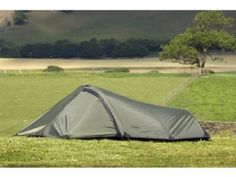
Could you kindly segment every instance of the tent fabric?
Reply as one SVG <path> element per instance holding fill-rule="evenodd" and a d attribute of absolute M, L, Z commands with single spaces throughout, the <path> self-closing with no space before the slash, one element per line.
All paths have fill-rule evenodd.
<path fill-rule="evenodd" d="M 128 139 L 168 140 L 208 139 L 209 135 L 205 132 L 193 116 L 192 114 L 185 110 L 166 107 L 148 104 L 133 100 L 98 87 L 85 85 L 79 87 L 74 91 L 59 102 L 49 110 L 25 128 L 16 134 L 20 136 L 37 136 L 63 138 L 105 138 Z"/>

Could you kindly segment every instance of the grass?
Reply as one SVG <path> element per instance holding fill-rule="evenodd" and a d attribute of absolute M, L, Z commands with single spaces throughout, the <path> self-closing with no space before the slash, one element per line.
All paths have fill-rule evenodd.
<path fill-rule="evenodd" d="M 153 142 L 131 141 L 99 140 L 69 140 L 34 138 L 24 138 L 14 137 L 0 138 L 0 166 L 11 167 L 19 166 L 20 167 L 72 167 L 235 167 L 236 163 L 236 137 L 224 137 L 216 136 L 210 141 L 188 142 Z"/>
<path fill-rule="evenodd" d="M 156 73 L 144 74 L 114 73 L 99 74 L 77 73 L 46 73 L 40 74 L 37 73 L 33 74 L 16 75 L 14 74 L 0 74 L 0 123 L 1 127 L 0 131 L 0 135 L 11 135 L 23 127 L 44 112 L 58 101 L 71 92 L 80 85 L 85 84 L 89 84 L 99 86 L 140 101 L 156 104 L 161 103 L 167 94 L 177 86 L 189 78 L 186 77 L 174 75 L 154 74 Z"/>
<path fill-rule="evenodd" d="M 192 112 L 197 118 L 201 120 L 222 121 L 229 121 L 236 122 L 236 75 L 233 73 L 224 74 L 218 74 L 210 76 L 202 77 L 196 80 L 190 85 L 180 94 L 169 102 L 169 105 L 173 106 L 178 107 L 184 108 Z"/>
<path fill-rule="evenodd" d="M 9 74 L 0 74 L 0 123 L 1 127 L 0 132 L 0 166 L 3 167 L 236 167 L 236 137 L 230 133 L 226 132 L 220 135 L 214 135 L 210 141 L 182 142 L 163 142 L 141 141 L 118 141 L 105 139 L 101 140 L 67 140 L 43 138 L 12 137 L 12 135 L 45 111 L 51 106 L 81 84 L 87 83 L 105 88 L 126 96 L 142 101 L 155 104 L 161 103 L 165 97 L 177 87 L 185 82 L 189 77 L 184 75 L 151 73 L 141 74 L 119 73 L 99 73 L 95 74 L 91 73 L 36 73 L 17 75 L 13 73 Z M 193 112 L 198 118 L 206 120 L 229 121 L 235 121 L 235 87 L 236 87 L 234 74 L 224 74 L 220 74 L 203 77 L 195 80 L 169 103 L 171 105 L 186 108 Z"/>

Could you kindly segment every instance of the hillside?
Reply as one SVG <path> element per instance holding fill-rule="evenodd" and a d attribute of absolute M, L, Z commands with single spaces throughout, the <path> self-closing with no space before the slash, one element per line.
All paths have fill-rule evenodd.
<path fill-rule="evenodd" d="M 73 41 L 79 41 L 89 39 L 93 37 L 100 38 L 109 38 L 111 37 L 122 40 L 130 37 L 141 38 L 154 38 L 162 41 L 170 38 L 174 35 L 182 31 L 191 24 L 192 19 L 197 12 L 198 11 L 75 11 L 72 13 L 64 13 L 60 11 L 32 11 L 27 13 L 29 21 L 28 25 L 19 26 L 1 27 L 0 32 L 0 38 L 4 38 L 19 43 L 51 42 L 60 39 L 68 38 Z M 233 17 L 236 17 L 236 11 L 228 11 L 224 13 Z M 236 24 L 232 30 L 236 35 Z"/>

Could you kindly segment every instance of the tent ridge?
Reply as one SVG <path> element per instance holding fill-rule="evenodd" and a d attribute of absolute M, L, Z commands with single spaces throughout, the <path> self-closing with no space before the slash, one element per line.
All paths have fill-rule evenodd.
<path fill-rule="evenodd" d="M 115 129 L 116 129 L 117 132 L 120 138 L 122 139 L 124 138 L 117 124 L 113 114 L 112 113 L 109 107 L 105 101 L 100 94 L 96 91 L 92 89 L 87 87 L 86 85 L 83 90 L 84 91 L 85 91 L 97 97 L 104 107 L 106 111 L 111 119 Z"/>

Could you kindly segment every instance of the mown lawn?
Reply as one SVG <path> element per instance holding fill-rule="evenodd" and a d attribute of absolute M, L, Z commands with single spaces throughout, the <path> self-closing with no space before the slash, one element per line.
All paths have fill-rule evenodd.
<path fill-rule="evenodd" d="M 180 93 L 176 98 L 172 99 L 169 103 L 169 105 L 177 107 L 184 108 L 192 112 L 199 120 L 222 121 L 227 121 L 236 122 L 236 74 L 232 73 L 233 74 L 220 74 L 202 77 L 197 79 Z"/>
<path fill-rule="evenodd" d="M 236 167 L 236 137 L 217 137 L 213 137 L 211 141 L 185 142 L 154 142 L 132 141 L 99 140 L 62 140 L 58 139 L 36 138 L 5 137 L 0 138 L 0 166 L 23 167 L 25 166 L 30 167 L 109 167 Z"/>
<path fill-rule="evenodd" d="M 167 94 L 189 77 L 171 75 L 151 74 L 142 74 L 110 73 L 102 74 L 74 73 L 62 73 L 40 74 L 36 73 L 34 74 L 17 75 L 13 74 L 0 74 L 0 126 L 1 124 L 0 132 L 0 136 L 7 136 L 12 135 L 18 131 L 47 110 L 57 102 L 82 84 L 89 84 L 98 86 L 141 101 L 156 104 L 161 103 Z"/>

